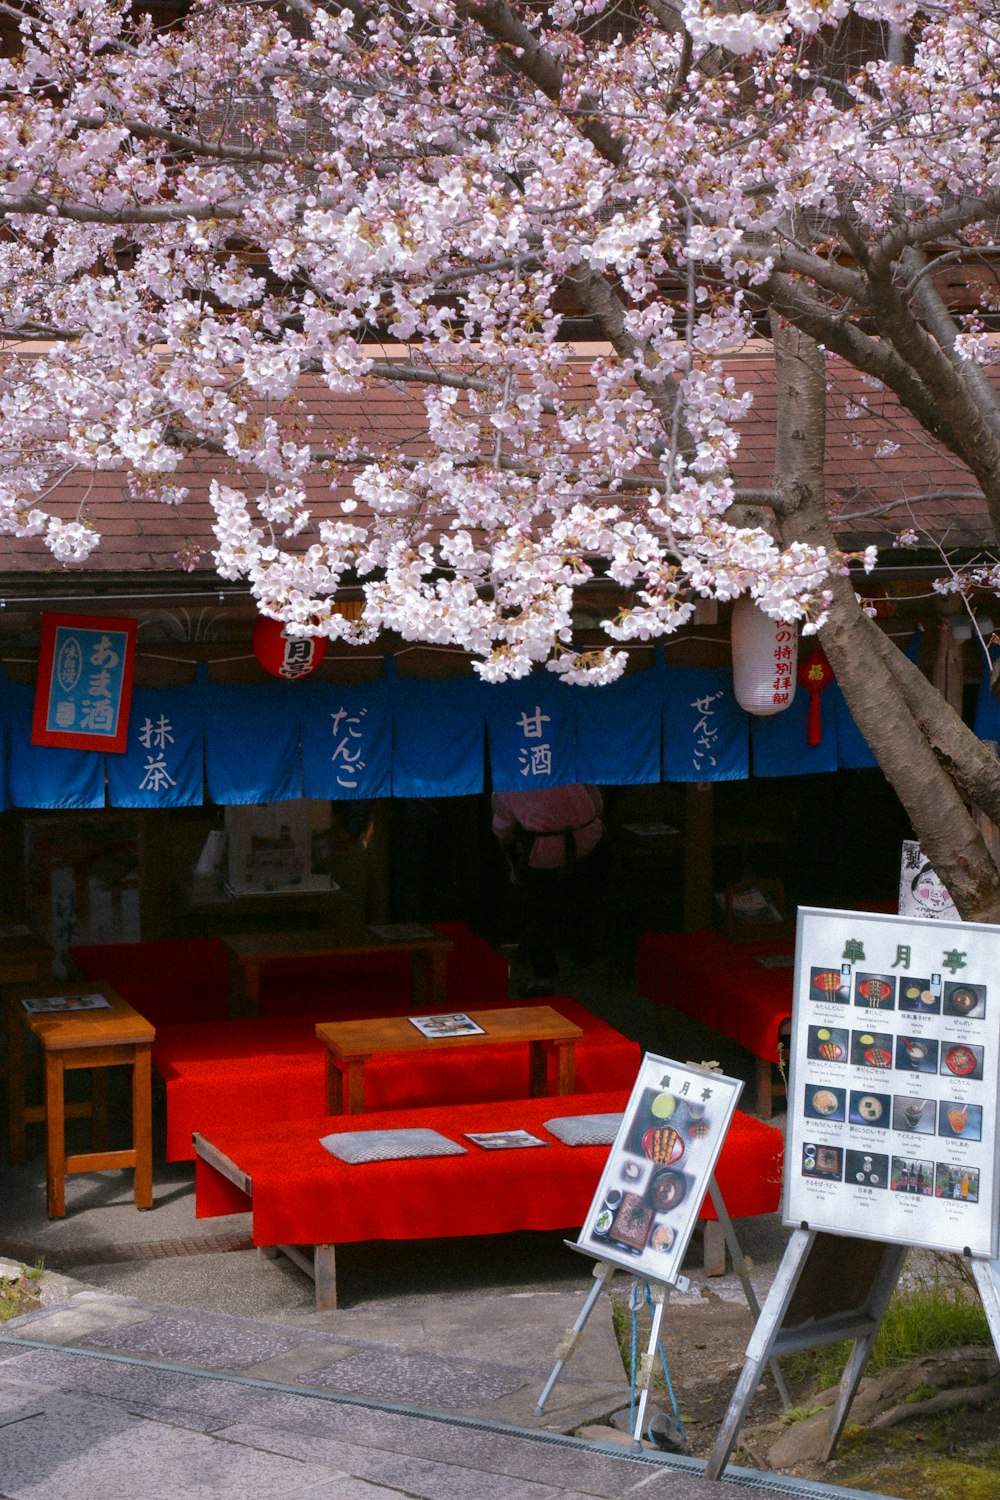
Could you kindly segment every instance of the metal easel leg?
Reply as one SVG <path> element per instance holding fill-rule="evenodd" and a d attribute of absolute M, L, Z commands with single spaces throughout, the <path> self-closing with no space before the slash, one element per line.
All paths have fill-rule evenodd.
<path fill-rule="evenodd" d="M 799 1229 L 792 1233 L 781 1264 L 747 1347 L 744 1365 L 725 1417 L 718 1433 L 706 1466 L 705 1478 L 718 1479 L 727 1464 L 764 1369 L 770 1362 L 771 1351 L 779 1333 L 784 1315 L 796 1287 L 802 1269 L 815 1238 L 814 1231 Z"/>
<path fill-rule="evenodd" d="M 751 1262 L 744 1257 L 731 1219 L 713 1173 L 708 1189 L 711 1200 L 724 1234 L 735 1272 L 739 1278 L 749 1307 L 755 1322 L 760 1318 L 760 1307 L 750 1277 Z M 776 1386 L 784 1410 L 789 1410 L 793 1404 L 776 1360 L 771 1360 L 768 1365 Z"/>
<path fill-rule="evenodd" d="M 978 1288 L 996 1351 L 1000 1357 L 1000 1262 L 971 1258 L 972 1272 Z"/>
<path fill-rule="evenodd" d="M 636 1443 L 641 1442 L 644 1429 L 645 1415 L 654 1368 L 654 1359 L 657 1351 L 664 1312 L 672 1289 L 668 1283 L 651 1283 L 649 1288 L 653 1304 L 653 1313 L 651 1329 L 647 1350 L 641 1361 L 638 1384 L 641 1393 L 632 1436 Z"/>
<path fill-rule="evenodd" d="M 542 1416 L 547 1401 L 563 1367 L 574 1351 L 587 1320 L 601 1292 L 610 1282 L 616 1268 L 611 1262 L 599 1261 L 593 1268 L 594 1283 L 574 1324 L 566 1332 L 556 1351 L 556 1362 L 534 1408 L 534 1415 Z"/>

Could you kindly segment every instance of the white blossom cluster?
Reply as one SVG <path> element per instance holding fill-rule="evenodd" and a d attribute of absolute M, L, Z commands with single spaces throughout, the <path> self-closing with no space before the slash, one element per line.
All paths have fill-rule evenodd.
<path fill-rule="evenodd" d="M 120 0 L 36 0 L 0 66 L 0 311 L 3 438 L 0 532 L 16 539 L 42 538 L 60 564 L 83 564 L 102 541 L 85 504 L 95 474 L 120 470 L 129 494 L 184 506 L 189 455 L 211 460 L 216 569 L 223 580 L 247 580 L 260 609 L 298 632 L 369 643 L 382 631 L 468 649 L 489 681 L 522 676 L 541 663 L 573 681 L 610 681 L 624 669 L 624 650 L 573 651 L 573 613 L 580 591 L 606 578 L 627 591 L 625 608 L 603 626 L 610 642 L 648 640 L 679 629 L 701 599 L 751 595 L 769 615 L 816 629 L 845 558 L 738 522 L 731 470 L 751 396 L 728 361 L 749 335 L 759 298 L 823 296 L 838 310 L 856 305 L 858 246 L 976 243 L 1000 209 L 996 73 L 1000 28 L 986 0 L 923 3 L 907 49 L 867 59 L 835 89 L 810 70 L 809 49 L 861 15 L 905 32 L 916 11 L 906 0 L 799 0 L 734 8 L 683 0 L 685 36 L 639 8 L 633 28 L 596 28 L 605 0 L 559 0 L 547 8 L 501 0 L 486 13 L 429 0 L 332 12 L 300 6 L 293 26 L 281 8 L 194 0 L 183 19 L 161 27 Z M 993 346 L 974 320 L 958 336 L 948 358 L 986 363 Z M 599 347 L 584 356 L 567 341 L 567 315 L 586 318 Z M 360 619 L 338 612 L 338 591 L 350 582 L 364 591 Z M 374 420 L 396 392 L 408 415 L 388 428 Z M 360 404 L 369 420 L 337 420 L 338 404 Z"/>

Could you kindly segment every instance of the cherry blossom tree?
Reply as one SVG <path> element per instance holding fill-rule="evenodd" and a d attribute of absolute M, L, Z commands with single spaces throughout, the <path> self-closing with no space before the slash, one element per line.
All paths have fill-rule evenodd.
<path fill-rule="evenodd" d="M 989 265 L 1000 202 L 997 71 L 1000 19 L 988 0 L 792 0 L 784 7 L 691 0 L 553 0 L 543 7 L 506 0 L 293 0 L 271 5 L 194 0 L 169 14 L 105 0 L 3 0 L 7 42 L 0 65 L 0 326 L 5 336 L 0 531 L 44 540 L 59 563 L 83 565 L 102 540 L 86 514 L 87 483 L 98 470 L 122 470 L 124 494 L 182 506 L 191 454 L 210 466 L 218 574 L 248 581 L 259 608 L 298 631 L 369 643 L 383 631 L 463 646 L 489 681 L 545 668 L 599 685 L 621 672 L 629 642 L 667 635 L 690 621 L 698 600 L 752 596 L 765 612 L 819 633 L 850 707 L 964 915 L 1000 919 L 1000 877 L 976 821 L 1000 818 L 998 761 L 864 613 L 854 586 L 875 555 L 847 556 L 838 548 L 823 485 L 825 362 L 837 355 L 893 394 L 931 439 L 955 455 L 1000 522 L 1000 413 L 988 373 L 996 282 L 957 312 L 940 295 L 940 268 Z M 730 469 L 747 404 L 726 357 L 762 328 L 773 338 L 780 401 L 774 486 L 742 494 Z M 597 652 L 573 649 L 573 600 L 597 578 L 619 585 L 624 601 Z M 323 423 L 319 408 L 391 393 L 420 415 L 405 431 Z M 348 582 L 364 592 L 359 619 L 336 607 Z M 566 334 L 585 327 L 586 351 Z"/>

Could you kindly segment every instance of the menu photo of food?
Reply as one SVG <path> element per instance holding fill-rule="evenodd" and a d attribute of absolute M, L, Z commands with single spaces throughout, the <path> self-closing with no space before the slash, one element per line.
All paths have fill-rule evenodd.
<path fill-rule="evenodd" d="M 810 969 L 810 999 L 821 1002 L 846 1005 L 850 1003 L 850 968 L 843 972 L 839 967 L 835 968 L 819 966 Z"/>
<path fill-rule="evenodd" d="M 951 982 L 944 986 L 943 1013 L 948 1016 L 976 1019 L 986 1018 L 986 986 L 981 984 L 957 983 Z"/>
<path fill-rule="evenodd" d="M 846 1091 L 842 1088 L 834 1088 L 824 1085 L 817 1085 L 807 1082 L 805 1087 L 804 1110 L 807 1117 L 814 1119 L 825 1119 L 842 1122 L 845 1118 L 846 1102 Z"/>
<path fill-rule="evenodd" d="M 893 1060 L 893 1038 L 889 1032 L 851 1031 L 850 1063 L 854 1066 L 870 1068 L 883 1071 L 892 1069 Z"/>
<path fill-rule="evenodd" d="M 847 1029 L 835 1028 L 820 1025 L 808 1027 L 807 1055 L 814 1060 L 836 1063 L 843 1063 L 847 1061 L 849 1048 L 849 1033 Z"/>
<path fill-rule="evenodd" d="M 899 1000 L 899 1010 L 923 1015 L 938 1014 L 942 1004 L 940 976 L 934 976 L 934 980 L 907 975 L 900 983 Z"/>
<path fill-rule="evenodd" d="M 653 1281 L 673 1282 L 679 1271 L 743 1084 L 716 1071 L 646 1055 L 576 1246 L 598 1258 L 612 1260 Z"/>
<path fill-rule="evenodd" d="M 892 1096 L 867 1090 L 851 1090 L 849 1096 L 849 1105 L 848 1118 L 850 1123 L 865 1127 L 884 1130 L 890 1126 Z"/>
<path fill-rule="evenodd" d="M 971 1080 L 983 1079 L 984 1047 L 962 1043 L 948 1047 L 942 1051 L 940 1071 L 942 1075 Z"/>
<path fill-rule="evenodd" d="M 855 979 L 855 1005 L 880 1010 L 893 1010 L 895 1006 L 897 977 L 890 974 L 878 974 L 859 971 Z"/>

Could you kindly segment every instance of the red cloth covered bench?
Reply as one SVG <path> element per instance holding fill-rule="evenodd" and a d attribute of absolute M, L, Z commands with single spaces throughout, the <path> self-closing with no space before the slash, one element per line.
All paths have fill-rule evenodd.
<path fill-rule="evenodd" d="M 357 1010 L 343 1009 L 322 1013 L 157 1028 L 152 1061 L 167 1085 L 167 1161 L 193 1159 L 192 1134 L 240 1127 L 249 1117 L 272 1123 L 326 1112 L 326 1051 L 315 1035 L 316 1021 L 350 1018 Z M 517 1098 L 529 1091 L 529 1052 L 527 1044 L 506 1044 L 474 1049 L 448 1048 L 443 1043 L 441 1052 L 374 1057 L 365 1068 L 366 1109 L 401 1109 Z M 585 1032 L 576 1049 L 576 1092 L 632 1087 L 640 1062 L 639 1046 L 566 996 L 546 1001 Z M 382 1014 L 411 1014 L 412 1005 L 397 1003 Z M 517 1005 L 518 1001 L 492 999 L 491 1005 Z"/>
<path fill-rule="evenodd" d="M 69 953 L 82 979 L 105 980 L 153 1025 L 222 1021 L 229 1015 L 229 965 L 225 951 L 217 938 L 196 938 L 107 945 L 77 945 Z M 405 953 L 347 955 L 339 959 L 284 959 L 265 966 L 262 973 L 260 1016 L 307 1015 L 332 1020 L 346 1004 L 354 1015 L 363 1006 L 380 1015 L 395 1003 L 410 1003 L 410 962 Z M 491 1005 L 508 997 L 508 960 L 461 922 L 430 924 L 454 942 L 447 963 L 447 1003 L 455 1009 Z"/>
<path fill-rule="evenodd" d="M 790 1026 L 793 990 L 793 940 L 781 937 L 732 938 L 716 931 L 643 934 L 638 943 L 637 993 L 649 1000 L 692 1017 L 751 1052 L 757 1060 L 757 1109 L 766 1119 L 771 1117 L 773 1095 L 781 1090 L 772 1078 L 773 1065 L 783 1062 L 781 1043 Z M 776 964 L 758 960 L 777 960 Z"/>
<path fill-rule="evenodd" d="M 545 1130 L 543 1121 L 561 1116 L 624 1111 L 631 1091 L 627 1090 L 336 1117 L 325 1116 L 265 1126 L 235 1126 L 199 1135 L 196 1174 L 196 1213 L 199 1218 L 251 1211 L 254 1243 L 266 1247 L 315 1247 L 312 1263 L 299 1251 L 292 1257 L 316 1278 L 318 1309 L 336 1306 L 335 1245 L 347 1243 L 486 1235 L 525 1230 L 576 1229 L 583 1222 L 607 1156 L 608 1146 L 566 1146 Z M 779 1129 L 736 1112 L 717 1164 L 716 1181 L 732 1218 L 775 1212 L 779 1204 L 782 1139 Z M 319 1142 L 328 1133 L 403 1127 L 428 1127 L 469 1147 L 465 1155 L 348 1165 L 329 1154 Z M 545 1148 L 486 1151 L 462 1140 L 465 1132 L 524 1128 L 550 1143 Z M 714 1220 L 714 1208 L 706 1196 L 699 1217 Z"/>

